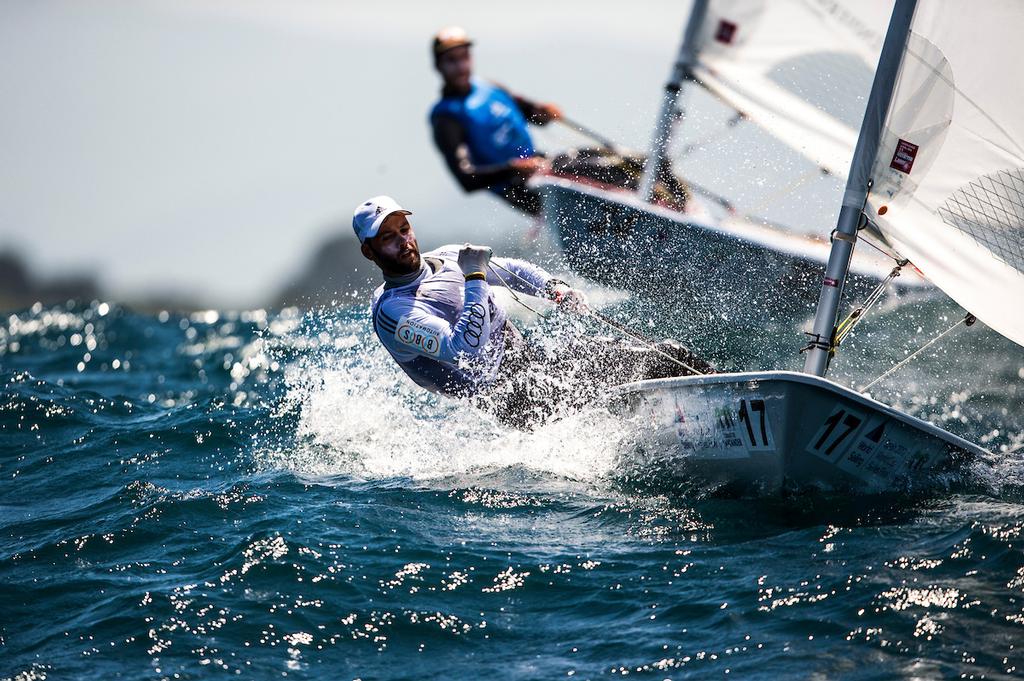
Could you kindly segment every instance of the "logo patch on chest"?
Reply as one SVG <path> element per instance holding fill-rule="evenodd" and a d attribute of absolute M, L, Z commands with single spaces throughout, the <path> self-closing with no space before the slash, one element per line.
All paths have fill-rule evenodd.
<path fill-rule="evenodd" d="M 437 331 L 426 325 L 412 320 L 407 317 L 402 317 L 399 321 L 395 334 L 396 340 L 425 354 L 436 357 L 440 351 L 440 337 Z"/>

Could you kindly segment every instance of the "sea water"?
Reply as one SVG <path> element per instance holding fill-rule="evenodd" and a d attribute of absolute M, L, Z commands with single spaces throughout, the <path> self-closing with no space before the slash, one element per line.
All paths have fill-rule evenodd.
<path fill-rule="evenodd" d="M 894 494 L 870 498 L 812 495 L 751 499 L 673 496 L 622 479 L 616 423 L 598 406 L 528 432 L 509 430 L 467 404 L 440 399 L 414 388 L 384 353 L 369 329 L 365 302 L 348 301 L 328 310 L 144 315 L 106 303 L 35 306 L 0 319 L 0 678 L 588 679 L 593 678 L 1011 678 L 1024 666 L 1024 490 L 1022 474 L 1024 352 L 981 327 L 964 329 L 878 387 L 876 396 L 974 441 L 993 452 L 953 488 L 923 495 Z M 861 386 L 961 314 L 949 301 L 929 299 L 915 306 L 893 306 L 857 333 L 835 365 L 837 378 Z M 626 303 L 609 312 L 654 334 L 678 336 L 734 368 L 798 367 L 799 356 L 766 358 L 720 333 L 699 335 L 696 320 L 647 315 Z"/>

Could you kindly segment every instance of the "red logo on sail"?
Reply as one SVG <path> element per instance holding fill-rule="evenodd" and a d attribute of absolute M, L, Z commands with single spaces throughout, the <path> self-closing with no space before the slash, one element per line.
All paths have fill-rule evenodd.
<path fill-rule="evenodd" d="M 714 36 L 716 41 L 726 44 L 731 44 L 738 28 L 737 24 L 723 19 L 720 20 Z"/>
<path fill-rule="evenodd" d="M 891 162 L 890 167 L 906 174 L 910 173 L 918 151 L 919 146 L 899 138 L 898 143 Z"/>

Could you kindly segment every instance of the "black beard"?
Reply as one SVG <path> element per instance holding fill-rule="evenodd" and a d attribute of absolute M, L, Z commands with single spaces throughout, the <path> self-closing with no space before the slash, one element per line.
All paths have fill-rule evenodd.
<path fill-rule="evenodd" d="M 417 253 L 413 264 L 407 264 L 397 259 L 385 256 L 377 251 L 370 244 L 370 249 L 374 254 L 377 260 L 378 265 L 385 274 L 392 275 L 404 275 L 419 271 L 421 267 L 421 256 Z"/>

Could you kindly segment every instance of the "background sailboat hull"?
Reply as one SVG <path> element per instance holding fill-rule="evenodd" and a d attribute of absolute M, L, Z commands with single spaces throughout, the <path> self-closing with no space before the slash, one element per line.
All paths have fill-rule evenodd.
<path fill-rule="evenodd" d="M 705 493 L 725 490 L 737 494 L 775 494 L 788 489 L 850 490 L 865 493 L 931 488 L 957 479 L 964 465 L 986 452 L 981 448 L 927 423 L 822 378 L 791 372 L 761 372 L 653 380 L 623 386 L 612 399 L 612 411 L 624 420 L 623 461 L 627 475 Z"/>
<path fill-rule="evenodd" d="M 716 311 L 735 315 L 734 321 L 755 321 L 812 314 L 829 250 L 829 242 L 739 220 L 720 222 L 707 215 L 689 214 L 642 202 L 631 193 L 600 188 L 565 179 L 546 178 L 536 183 L 543 196 L 544 218 L 574 272 L 601 284 L 672 299 L 700 297 Z M 851 295 L 864 294 L 888 273 L 894 263 L 888 259 L 864 257 L 864 266 L 855 269 L 848 286 Z M 899 288 L 926 286 L 915 273 L 907 273 L 897 281 Z"/>

